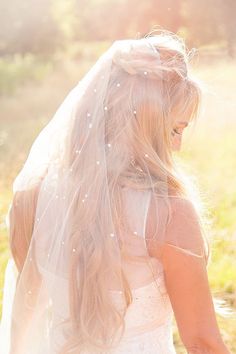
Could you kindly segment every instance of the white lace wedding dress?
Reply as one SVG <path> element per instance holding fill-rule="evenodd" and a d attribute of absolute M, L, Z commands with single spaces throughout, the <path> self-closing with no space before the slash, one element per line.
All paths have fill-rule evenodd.
<path fill-rule="evenodd" d="M 128 308 L 125 317 L 125 333 L 120 343 L 117 348 L 103 354 L 176 354 L 173 342 L 172 324 L 173 316 L 173 312 L 168 294 L 166 290 L 162 264 L 155 258 L 149 256 L 145 245 L 145 235 L 147 215 L 151 194 L 151 192 L 134 191 L 124 188 L 124 195 L 126 199 L 126 209 L 127 217 L 134 234 L 130 246 L 139 256 L 142 255 L 146 260 L 132 272 L 133 265 L 127 265 L 128 274 L 130 274 L 130 281 L 133 297 L 133 301 Z M 58 299 L 52 299 L 53 307 L 53 318 L 49 328 L 41 328 L 37 323 L 37 330 L 35 336 L 29 344 L 27 352 L 19 354 L 58 354 L 60 346 L 66 341 L 59 329 L 53 326 L 53 322 L 57 323 L 57 319 L 64 317 L 68 311 L 66 304 L 66 295 L 61 297 L 61 292 L 66 289 L 66 285 L 61 278 L 59 282 L 59 294 Z M 5 278 L 3 312 L 1 328 L 1 342 L 4 347 L 4 351 L 0 351 L 1 354 L 13 354 L 8 352 L 10 309 L 7 303 L 11 303 L 11 298 L 13 295 L 12 275 L 8 268 Z M 114 302 L 118 308 L 122 307 L 123 299 L 121 292 L 111 287 L 111 295 Z M 147 267 L 147 259 L 152 268 Z M 14 268 L 13 263 L 7 266 Z"/>

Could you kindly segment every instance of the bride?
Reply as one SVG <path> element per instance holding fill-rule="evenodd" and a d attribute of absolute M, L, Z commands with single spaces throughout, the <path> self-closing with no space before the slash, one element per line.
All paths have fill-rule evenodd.
<path fill-rule="evenodd" d="M 187 50 L 182 38 L 170 32 L 162 30 L 158 33 L 135 39 L 116 40 L 68 95 L 53 118 L 41 132 L 32 146 L 25 164 L 13 183 L 13 198 L 7 217 L 12 257 L 6 269 L 1 332 L 1 354 L 94 354 L 98 353 L 107 354 L 176 354 L 173 340 L 172 325 L 173 315 L 176 320 L 180 336 L 188 353 L 204 353 L 225 354 L 229 353 L 223 341 L 217 324 L 214 306 L 207 278 L 207 267 L 210 252 L 206 232 L 203 209 L 192 185 L 174 159 L 173 152 L 180 149 L 183 132 L 197 118 L 201 96 L 201 90 L 196 79 L 189 74 L 189 62 L 192 52 Z"/>

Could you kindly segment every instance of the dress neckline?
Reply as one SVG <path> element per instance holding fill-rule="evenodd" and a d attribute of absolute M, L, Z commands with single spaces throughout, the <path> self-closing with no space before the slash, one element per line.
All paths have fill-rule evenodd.
<path fill-rule="evenodd" d="M 159 276 L 154 279 L 154 280 L 143 286 L 135 288 L 131 288 L 131 292 L 134 293 L 137 291 L 142 290 L 151 286 L 158 281 L 161 281 L 159 280 L 164 278 L 163 277 L 162 273 L 160 273 L 157 275 Z M 120 290 L 110 290 L 110 292 L 114 293 L 118 293 L 122 294 L 124 292 Z"/>

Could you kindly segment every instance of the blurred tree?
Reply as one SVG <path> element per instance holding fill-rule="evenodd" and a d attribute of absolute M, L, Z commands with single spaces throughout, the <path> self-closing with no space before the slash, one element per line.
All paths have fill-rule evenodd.
<path fill-rule="evenodd" d="M 162 27 L 166 29 L 174 32 L 178 31 L 181 25 L 182 18 L 181 17 L 181 4 L 180 0 L 153 0 L 147 1 L 143 0 L 138 2 L 138 4 L 136 0 L 128 0 L 129 9 L 130 17 L 131 18 L 130 25 L 128 23 L 129 32 L 133 34 L 133 35 L 138 32 L 142 35 L 144 35 L 152 29 Z"/>
<path fill-rule="evenodd" d="M 196 46 L 213 42 L 222 38 L 221 27 L 219 20 L 219 7 L 221 7 L 221 0 L 184 0 L 183 5 L 182 11 L 184 20 L 183 24 L 187 29 L 187 40 L 192 47 L 193 43 Z"/>
<path fill-rule="evenodd" d="M 45 54 L 52 53 L 59 44 L 60 32 L 57 24 L 52 15 L 51 6 L 51 0 L 10 0 L 8 2 L 1 0 L 0 5 L 0 25 L 1 31 L 0 54 L 11 54 L 17 52 L 23 54 L 29 52 Z"/>
<path fill-rule="evenodd" d="M 73 41 L 75 37 L 75 32 L 76 26 L 80 23 L 78 13 L 76 12 L 77 6 L 77 0 L 54 0 L 52 3 L 52 11 L 53 17 L 56 22 L 58 27 L 60 30 L 62 35 L 65 40 L 65 42 L 69 42 L 69 43 Z"/>
<path fill-rule="evenodd" d="M 233 56 L 236 33 L 235 18 L 236 0 L 111 0 L 8 0 L 0 0 L 0 55 L 18 52 L 23 54 L 29 52 L 44 54 L 50 54 L 59 48 L 64 49 L 66 45 L 79 40 L 85 41 L 94 40 L 112 40 L 129 37 L 133 38 L 142 36 L 155 29 L 162 28 L 175 32 L 181 31 L 190 46 L 197 46 L 227 39 L 229 54 Z"/>
<path fill-rule="evenodd" d="M 234 0 L 221 0 L 222 14 L 223 25 L 224 27 L 225 35 L 227 42 L 228 55 L 233 58 L 235 57 L 236 36 L 236 1 Z"/>
<path fill-rule="evenodd" d="M 91 0 L 89 1 L 81 0 L 77 2 L 77 12 L 80 19 L 77 29 L 77 38 L 83 38 L 92 39 L 96 36 L 97 39 L 115 39 L 130 36 L 135 37 L 138 33 L 145 34 L 151 30 L 153 26 L 158 25 L 175 32 L 179 29 L 181 23 L 180 6 L 180 0 L 141 0 L 137 2 L 136 0 Z"/>
<path fill-rule="evenodd" d="M 99 40 L 110 39 L 116 39 L 125 35 L 127 26 L 130 20 L 129 7 L 128 9 L 127 4 L 128 0 L 88 0 L 90 1 L 82 0 L 77 1 L 77 18 L 79 18 L 76 34 L 77 39 L 86 39 L 91 40 L 95 39 Z"/>

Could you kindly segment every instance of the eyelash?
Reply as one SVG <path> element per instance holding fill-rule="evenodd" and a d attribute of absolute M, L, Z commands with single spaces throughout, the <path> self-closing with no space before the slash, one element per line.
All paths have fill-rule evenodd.
<path fill-rule="evenodd" d="M 179 132 L 175 129 L 173 129 L 174 133 L 178 134 L 179 135 L 183 134 L 181 133 L 183 132 Z"/>

